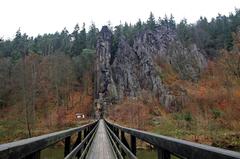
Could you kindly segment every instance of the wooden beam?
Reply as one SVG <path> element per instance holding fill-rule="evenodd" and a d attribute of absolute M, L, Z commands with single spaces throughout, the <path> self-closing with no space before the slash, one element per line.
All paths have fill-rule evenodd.
<path fill-rule="evenodd" d="M 134 155 L 136 155 L 136 137 L 132 135 L 130 136 L 131 144 L 131 150 Z"/>
<path fill-rule="evenodd" d="M 65 142 L 64 153 L 64 157 L 65 157 L 70 153 L 71 147 L 71 136 L 70 136 L 66 138 L 65 137 Z"/>

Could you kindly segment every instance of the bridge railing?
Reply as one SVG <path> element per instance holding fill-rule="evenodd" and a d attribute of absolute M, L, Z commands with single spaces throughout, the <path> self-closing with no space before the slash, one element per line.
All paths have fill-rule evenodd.
<path fill-rule="evenodd" d="M 130 158 L 136 158 L 136 139 L 139 139 L 151 144 L 157 149 L 157 153 L 158 159 L 170 159 L 172 155 L 178 158 L 183 159 L 240 159 L 240 153 L 214 147 L 195 143 L 183 140 L 173 138 L 155 134 L 147 132 L 121 126 L 110 122 L 105 120 L 109 133 L 113 139 L 118 148 L 123 152 L 125 152 L 121 154 L 126 154 Z M 130 134 L 130 144 L 127 140 L 125 134 Z"/>
<path fill-rule="evenodd" d="M 40 155 L 41 151 L 42 150 L 60 141 L 64 140 L 64 155 L 65 159 L 69 159 L 75 157 L 76 155 L 79 159 L 79 157 L 85 155 L 86 150 L 92 139 L 96 131 L 96 129 L 98 125 L 98 121 L 96 121 L 89 124 L 84 125 L 80 127 L 70 129 L 57 132 L 44 135 L 36 137 L 25 139 L 18 141 L 0 145 L 0 159 L 40 159 Z M 78 136 L 75 142 L 71 146 L 71 136 L 72 136 L 77 133 Z"/>

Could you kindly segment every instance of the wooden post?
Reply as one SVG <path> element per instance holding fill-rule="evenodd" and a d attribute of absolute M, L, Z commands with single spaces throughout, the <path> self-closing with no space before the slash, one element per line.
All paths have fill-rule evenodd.
<path fill-rule="evenodd" d="M 121 140 L 124 145 L 129 149 L 130 149 L 126 139 L 125 136 L 124 131 L 121 131 Z M 123 149 L 121 149 L 121 153 L 124 158 L 126 155 L 126 154 Z"/>
<path fill-rule="evenodd" d="M 65 158 L 70 152 L 71 146 L 71 136 L 67 137 L 65 139 L 64 155 Z"/>
<path fill-rule="evenodd" d="M 86 129 L 84 129 L 84 135 L 83 139 L 85 139 L 88 134 L 88 130 Z M 84 145 L 84 148 L 82 149 L 85 149 L 88 142 L 87 140 Z"/>
<path fill-rule="evenodd" d="M 86 137 L 88 133 L 87 129 L 88 128 L 84 129 L 84 139 Z"/>
<path fill-rule="evenodd" d="M 119 130 L 120 129 L 116 128 L 116 135 L 119 139 Z"/>
<path fill-rule="evenodd" d="M 125 137 L 124 132 L 125 131 L 121 131 L 121 140 L 124 145 L 129 149 L 130 149 L 130 147 Z"/>
<path fill-rule="evenodd" d="M 170 152 L 159 148 L 157 149 L 158 153 L 158 159 L 170 159 L 171 157 Z"/>
<path fill-rule="evenodd" d="M 117 128 L 116 127 L 114 132 L 117 137 L 118 139 L 119 137 L 119 129 Z M 119 150 L 119 143 L 117 142 L 116 141 L 116 145 L 118 148 Z"/>
<path fill-rule="evenodd" d="M 82 132 L 80 131 L 78 134 L 78 136 L 77 140 L 78 144 L 77 145 L 81 143 L 82 136 Z M 77 155 L 77 158 L 80 158 L 82 149 L 80 149 L 77 153 L 76 157 Z"/>
<path fill-rule="evenodd" d="M 136 137 L 132 135 L 131 136 L 131 149 L 133 154 L 136 155 Z"/>

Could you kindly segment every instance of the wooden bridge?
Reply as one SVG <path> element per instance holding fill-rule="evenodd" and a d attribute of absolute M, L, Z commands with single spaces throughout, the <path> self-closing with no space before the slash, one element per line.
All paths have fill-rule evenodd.
<path fill-rule="evenodd" d="M 83 158 L 92 159 L 121 159 L 126 158 L 135 159 L 137 158 L 136 153 L 137 152 L 136 145 L 137 139 L 142 140 L 154 146 L 157 150 L 156 156 L 160 159 L 169 159 L 173 157 L 183 159 L 240 159 L 240 153 L 218 148 L 186 141 L 164 136 L 159 135 L 117 125 L 103 119 L 99 120 L 83 126 L 62 131 L 40 136 L 22 140 L 15 142 L 0 145 L 0 159 L 40 159 L 41 151 L 42 150 L 64 139 L 64 156 L 61 158 L 67 159 L 78 158 L 85 159 Z M 71 142 L 71 137 L 75 134 L 77 134 L 77 139 L 73 142 Z"/>

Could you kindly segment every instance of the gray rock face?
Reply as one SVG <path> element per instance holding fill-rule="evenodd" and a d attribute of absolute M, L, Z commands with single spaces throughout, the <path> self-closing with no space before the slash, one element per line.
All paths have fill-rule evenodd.
<path fill-rule="evenodd" d="M 187 48 L 185 48 L 177 38 L 176 32 L 172 30 L 165 27 L 159 27 L 154 30 L 155 31 L 150 31 L 148 30 L 144 32 L 137 35 L 136 39 L 135 39 L 133 48 L 138 52 L 140 52 L 144 55 L 149 54 L 152 59 L 156 59 L 158 58 L 162 59 L 172 65 L 175 70 L 180 74 L 183 79 L 187 79 L 196 80 L 198 79 L 201 72 L 206 66 L 207 62 L 205 58 L 201 52 L 197 49 L 196 45 L 192 45 Z"/>
<path fill-rule="evenodd" d="M 139 72 L 138 68 L 139 62 L 139 60 L 137 56 L 133 51 L 133 50 L 123 38 L 121 38 L 119 43 L 118 48 L 116 55 L 116 56 L 112 65 L 112 74 L 116 87 L 118 94 L 118 98 L 122 98 L 125 96 L 129 96 L 131 97 L 138 96 L 141 87 L 140 85 L 140 81 L 138 76 Z"/>
<path fill-rule="evenodd" d="M 124 37 L 120 37 L 118 48 L 112 63 L 110 65 L 111 53 L 112 33 L 105 25 L 101 31 L 97 43 L 96 72 L 96 88 L 95 92 L 98 99 L 101 95 L 102 101 L 109 102 L 116 100 L 121 100 L 124 96 L 133 97 L 141 96 L 142 89 L 151 92 L 154 96 L 158 97 L 161 104 L 169 108 L 174 108 L 179 106 L 184 99 L 184 91 L 180 92 L 178 96 L 172 94 L 171 90 L 169 90 L 168 86 L 164 85 L 160 77 L 161 69 L 157 69 L 158 67 L 155 61 L 159 58 L 167 62 L 180 74 L 183 79 L 197 80 L 201 72 L 206 65 L 206 59 L 199 51 L 195 45 L 189 46 L 189 48 L 184 48 L 178 39 L 175 32 L 166 28 L 157 28 L 153 31 L 147 30 L 135 36 L 134 40 L 133 47 L 128 44 Z"/>
<path fill-rule="evenodd" d="M 95 71 L 95 100 L 97 108 L 96 112 L 102 111 L 111 101 L 117 97 L 116 92 L 115 86 L 112 77 L 111 68 L 110 64 L 111 56 L 111 47 L 112 33 L 108 28 L 107 26 L 104 26 L 98 37 L 97 44 L 96 52 Z M 99 116 L 99 113 L 96 115 Z"/>

